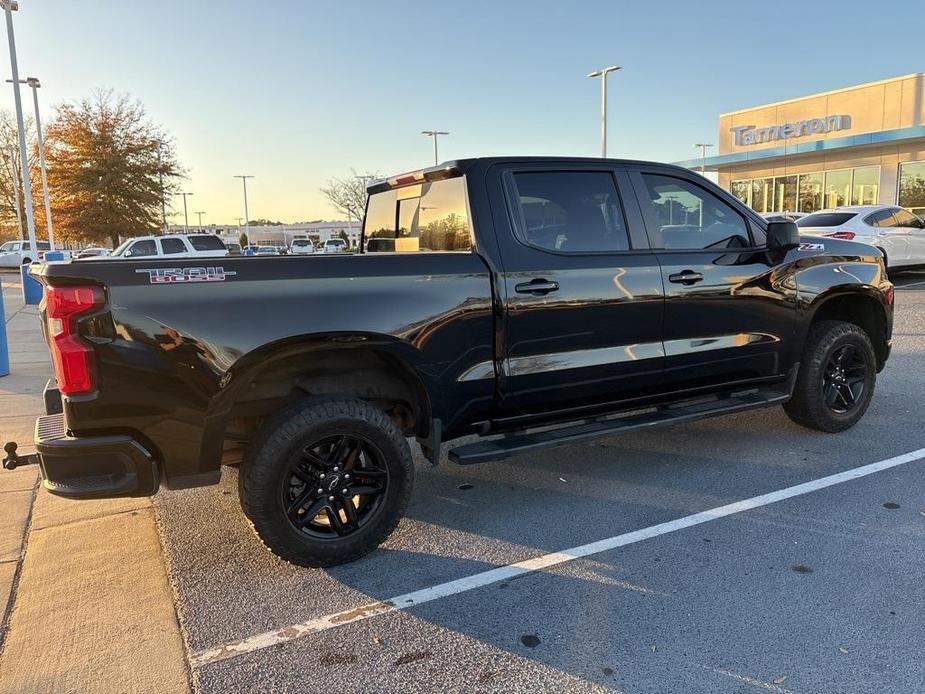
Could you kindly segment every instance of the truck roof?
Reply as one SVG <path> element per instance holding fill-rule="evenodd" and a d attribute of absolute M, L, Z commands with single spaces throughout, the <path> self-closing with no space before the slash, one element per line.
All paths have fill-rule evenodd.
<path fill-rule="evenodd" d="M 511 163 L 577 163 L 600 164 L 602 161 L 622 166 L 631 165 L 655 165 L 669 169 L 688 171 L 682 167 L 667 163 L 638 160 L 591 157 L 559 156 L 491 156 L 489 157 L 475 157 L 450 160 L 437 165 L 390 176 L 370 182 L 366 190 L 370 194 L 421 182 L 425 180 L 431 181 L 463 175 L 469 169 L 477 164 L 489 165 Z"/>

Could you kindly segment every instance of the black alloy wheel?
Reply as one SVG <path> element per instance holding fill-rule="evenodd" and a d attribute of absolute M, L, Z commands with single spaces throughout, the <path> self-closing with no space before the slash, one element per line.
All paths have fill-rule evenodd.
<path fill-rule="evenodd" d="M 868 366 L 864 354 L 855 344 L 846 343 L 832 351 L 826 365 L 822 384 L 824 401 L 832 411 L 841 414 L 849 413 L 862 402 L 867 379 Z"/>
<path fill-rule="evenodd" d="M 338 434 L 323 437 L 302 447 L 290 460 L 287 473 L 282 477 L 281 500 L 286 516 L 294 528 L 317 539 L 336 539 L 356 532 L 367 524 L 380 507 L 389 485 L 389 472 L 383 461 L 383 454 L 371 441 L 354 434 Z"/>

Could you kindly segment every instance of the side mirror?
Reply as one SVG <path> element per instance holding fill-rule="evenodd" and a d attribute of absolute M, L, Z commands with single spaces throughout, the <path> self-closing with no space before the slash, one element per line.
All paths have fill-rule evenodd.
<path fill-rule="evenodd" d="M 791 220 L 782 221 L 769 221 L 767 227 L 767 245 L 770 250 L 777 250 L 786 251 L 800 246 L 800 238 L 799 229 L 795 222 Z"/>

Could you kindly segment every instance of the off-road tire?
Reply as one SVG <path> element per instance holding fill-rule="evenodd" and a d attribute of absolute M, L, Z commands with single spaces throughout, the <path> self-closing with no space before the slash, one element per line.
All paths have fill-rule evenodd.
<path fill-rule="evenodd" d="M 865 413 L 872 397 L 876 380 L 876 356 L 870 340 L 865 331 L 855 324 L 841 321 L 828 320 L 822 321 L 812 327 L 804 350 L 792 398 L 784 406 L 787 415 L 795 422 L 805 427 L 825 432 L 834 433 L 846 430 L 856 424 Z M 835 411 L 826 401 L 824 391 L 826 368 L 832 355 L 846 345 L 853 345 L 860 353 L 866 366 L 862 392 L 855 405 L 846 412 Z"/>
<path fill-rule="evenodd" d="M 405 511 L 412 491 L 414 471 L 412 458 L 406 439 L 386 413 L 359 399 L 345 398 L 307 398 L 289 406 L 265 421 L 248 447 L 243 466 L 239 471 L 239 495 L 243 511 L 263 544 L 281 559 L 304 567 L 326 567 L 353 561 L 372 551 L 394 531 Z M 342 432 L 364 437 L 379 448 L 388 471 L 388 484 L 381 503 L 367 523 L 348 535 L 334 539 L 320 540 L 305 535 L 290 522 L 280 499 L 280 491 L 292 457 L 305 446 L 329 433 L 335 435 Z"/>

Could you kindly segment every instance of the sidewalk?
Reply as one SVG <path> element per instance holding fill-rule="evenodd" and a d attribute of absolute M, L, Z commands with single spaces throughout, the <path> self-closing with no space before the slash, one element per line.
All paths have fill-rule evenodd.
<path fill-rule="evenodd" d="M 149 498 L 81 501 L 68 500 L 48 494 L 41 486 L 35 465 L 0 473 L 0 655 L 0 692 L 70 691 L 79 692 L 189 692 L 189 671 L 152 506 Z M 20 442 L 20 453 L 30 453 L 34 418 L 43 413 L 42 390 L 52 371 L 35 306 L 23 306 L 18 275 L 1 273 L 12 374 L 0 378 L 0 439 Z"/>

